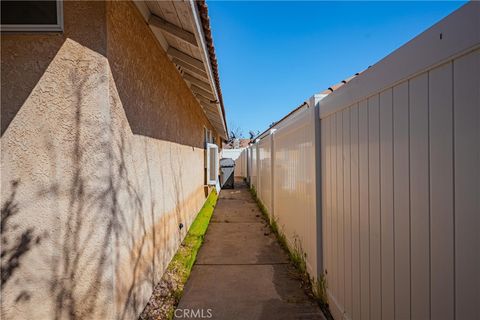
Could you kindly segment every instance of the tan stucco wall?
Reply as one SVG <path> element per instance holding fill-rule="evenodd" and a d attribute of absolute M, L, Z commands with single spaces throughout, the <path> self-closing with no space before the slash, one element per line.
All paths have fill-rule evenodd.
<path fill-rule="evenodd" d="M 131 3 L 76 3 L 65 1 L 65 33 L 46 35 L 2 35 L 2 126 L 1 153 L 2 223 L 2 248 L 8 252 L 2 262 L 2 288 L 1 319 L 42 319 L 79 317 L 86 319 L 135 318 L 142 309 L 205 199 L 204 174 L 203 125 L 211 127 L 183 81 Z M 98 13 L 99 26 L 88 19 L 72 16 L 77 11 L 86 13 L 107 12 L 104 16 Z M 18 260 L 7 260 L 15 253 L 19 254 Z M 178 225 L 181 221 L 186 227 L 180 231 Z M 78 24 L 82 32 L 69 24 Z M 24 46 L 15 43 L 20 38 Z"/>
<path fill-rule="evenodd" d="M 64 1 L 64 32 L 58 33 L 1 33 L 1 104 L 2 108 L 1 127 L 1 134 L 3 134 L 54 57 L 66 39 L 72 39 L 102 55 L 106 55 L 106 3 L 99 1 L 84 1 L 80 2 L 74 1 Z"/>
<path fill-rule="evenodd" d="M 130 124 L 134 133 L 158 139 L 166 140 L 199 147 L 203 147 L 203 126 L 213 130 L 205 115 L 193 95 L 164 51 L 160 46 L 149 28 L 132 2 L 122 1 L 107 2 L 107 52 L 116 84 Z"/>

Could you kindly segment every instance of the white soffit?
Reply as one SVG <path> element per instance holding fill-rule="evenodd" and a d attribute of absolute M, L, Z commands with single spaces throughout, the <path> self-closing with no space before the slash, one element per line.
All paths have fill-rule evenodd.
<path fill-rule="evenodd" d="M 158 0 L 154 1 L 133 1 L 146 21 L 162 47 L 179 71 L 181 75 L 196 97 L 207 118 L 221 136 L 227 138 L 227 131 L 218 93 L 213 75 L 200 17 L 194 1 L 167 1 Z"/>

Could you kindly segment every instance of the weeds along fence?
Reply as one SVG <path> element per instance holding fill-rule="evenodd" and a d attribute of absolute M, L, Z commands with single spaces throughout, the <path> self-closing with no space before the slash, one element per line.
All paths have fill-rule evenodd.
<path fill-rule="evenodd" d="M 265 134 L 246 153 L 252 166 L 247 166 L 247 175 L 261 200 L 290 243 L 298 242 L 304 252 L 309 273 L 315 277 L 326 274 L 328 303 L 334 319 L 478 319 L 480 295 L 480 168 L 480 4 L 472 2 L 467 4 L 358 76 L 340 89 L 324 97 L 316 96 L 304 107 L 289 115 Z"/>
<path fill-rule="evenodd" d="M 317 253 L 322 240 L 315 237 L 321 236 L 321 232 L 317 232 L 317 215 L 315 214 L 317 197 L 316 182 L 315 113 L 315 109 L 307 104 L 304 104 L 283 121 L 259 137 L 257 142 L 243 152 L 247 158 L 247 175 L 252 187 L 256 190 L 257 196 L 268 212 L 270 219 L 275 221 L 279 229 L 284 235 L 290 247 L 301 251 L 305 259 L 307 270 L 311 276 L 316 277 L 319 272 L 317 259 L 322 257 Z"/>

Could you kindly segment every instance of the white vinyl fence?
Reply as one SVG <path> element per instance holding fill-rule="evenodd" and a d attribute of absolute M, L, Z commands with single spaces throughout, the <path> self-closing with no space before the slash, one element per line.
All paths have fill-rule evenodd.
<path fill-rule="evenodd" d="M 480 3 L 470 2 L 360 75 L 338 90 L 283 120 L 274 133 L 263 137 L 246 152 L 251 152 L 251 169 L 246 172 L 259 196 L 291 243 L 297 239 L 307 256 L 308 271 L 314 276 L 326 275 L 330 309 L 335 319 L 480 319 L 480 39 Z"/>
<path fill-rule="evenodd" d="M 317 246 L 321 244 L 321 239 L 317 239 L 316 226 L 317 226 L 316 201 L 315 132 L 315 110 L 312 106 L 302 110 L 293 117 L 285 121 L 271 136 L 274 142 L 274 190 L 273 194 L 274 200 L 274 207 L 273 214 L 280 229 L 285 235 L 290 245 L 304 253 L 308 272 L 315 277 L 318 273 L 317 266 Z"/>
<path fill-rule="evenodd" d="M 258 163 L 258 186 L 257 188 L 258 196 L 270 214 L 272 211 L 272 148 L 272 136 L 268 136 L 258 142 L 258 156 L 259 154 Z"/>
<path fill-rule="evenodd" d="M 479 5 L 467 5 L 389 56 L 357 78 L 344 88 L 320 101 L 323 180 L 324 259 L 332 308 L 339 318 L 342 314 L 351 319 L 479 319 L 480 285 L 480 244 L 479 171 L 480 121 L 479 114 L 480 68 Z"/>
<path fill-rule="evenodd" d="M 252 188 L 257 188 L 258 183 L 257 179 L 258 165 L 258 160 L 257 162 L 258 156 L 258 146 L 259 145 L 255 144 L 249 148 L 251 152 L 250 155 L 251 170 L 249 173 L 249 177 L 250 183 Z"/>
<path fill-rule="evenodd" d="M 247 150 L 245 149 L 241 149 L 241 152 L 237 159 L 235 161 L 235 176 L 242 177 L 246 177 L 247 175 L 247 165 L 248 167 L 247 158 Z"/>
<path fill-rule="evenodd" d="M 244 177 L 248 176 L 247 175 L 247 152 L 245 148 L 240 148 L 236 149 L 223 149 L 222 152 L 221 157 L 224 158 L 229 158 L 234 160 L 235 162 L 235 176 Z"/>
<path fill-rule="evenodd" d="M 243 150 L 244 150 L 243 148 L 233 149 L 227 149 L 223 148 L 221 152 L 221 157 L 224 158 L 229 158 L 235 160 L 237 160 L 240 156 Z"/>
<path fill-rule="evenodd" d="M 319 256 L 317 251 L 321 242 L 316 236 L 321 236 L 321 233 L 317 233 L 317 215 L 311 213 L 316 211 L 316 182 L 315 113 L 315 109 L 306 105 L 304 107 L 260 137 L 258 142 L 245 151 L 245 156 L 250 155 L 252 161 L 248 171 L 252 187 L 256 189 L 258 197 L 285 236 L 290 246 L 304 253 L 306 258 L 307 270 L 314 278 L 318 273 L 317 267 Z"/>

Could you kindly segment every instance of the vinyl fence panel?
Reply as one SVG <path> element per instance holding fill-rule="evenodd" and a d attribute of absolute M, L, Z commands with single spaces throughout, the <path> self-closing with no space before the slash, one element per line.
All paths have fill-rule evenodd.
<path fill-rule="evenodd" d="M 331 309 L 335 319 L 479 319 L 480 283 L 480 200 L 480 6 L 476 3 L 469 3 L 335 92 L 318 102 L 320 109 L 322 176 L 324 266 L 327 274 L 328 294 Z M 429 61 L 425 52 L 431 52 Z"/>
<path fill-rule="evenodd" d="M 239 150 L 239 152 L 238 156 L 235 160 L 235 176 L 238 177 L 246 178 L 247 176 L 247 151 L 248 149 L 244 148 L 246 149 L 232 149 L 235 150 Z M 223 154 L 224 154 L 225 157 L 225 151 Z"/>
<path fill-rule="evenodd" d="M 234 160 L 237 160 L 240 156 L 242 152 L 244 149 L 239 148 L 237 149 L 222 149 L 222 158 L 230 158 Z"/>
<path fill-rule="evenodd" d="M 267 136 L 261 140 L 258 144 L 259 164 L 258 162 L 259 168 L 258 177 L 260 186 L 257 190 L 257 194 L 270 215 L 274 214 L 272 210 L 272 172 L 271 168 L 272 160 L 272 141 L 271 136 Z"/>
<path fill-rule="evenodd" d="M 453 64 L 453 79 L 454 85 L 453 92 L 454 112 L 453 116 L 454 138 L 454 153 L 455 157 L 454 172 L 454 179 L 455 243 L 454 249 L 455 253 L 455 315 L 457 319 L 480 318 L 478 302 L 480 301 L 480 257 L 479 216 L 480 210 L 479 206 L 480 162 L 479 148 L 480 134 L 480 103 L 479 98 L 480 82 L 479 78 L 480 70 L 480 52 L 478 50 L 469 54 L 456 59 Z"/>
<path fill-rule="evenodd" d="M 246 150 L 247 166 L 246 176 L 248 184 L 250 185 L 251 183 L 252 162 L 252 147 L 248 147 Z"/>
<path fill-rule="evenodd" d="M 299 250 L 305 254 L 307 269 L 312 277 L 317 277 L 317 247 L 323 244 L 317 240 L 316 192 L 315 133 L 315 121 L 314 108 L 306 108 L 283 123 L 273 135 L 274 147 L 274 216 L 280 229 L 285 235 L 291 247 Z"/>
<path fill-rule="evenodd" d="M 258 148 L 257 144 L 253 144 L 250 148 L 251 154 L 251 167 L 250 182 L 252 187 L 256 189 L 257 189 L 258 185 L 257 179 L 258 169 Z"/>

